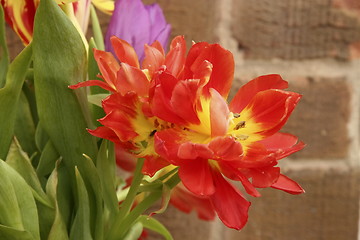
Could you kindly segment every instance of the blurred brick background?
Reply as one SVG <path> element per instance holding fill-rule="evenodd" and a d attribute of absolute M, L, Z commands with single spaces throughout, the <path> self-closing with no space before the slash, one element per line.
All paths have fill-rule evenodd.
<path fill-rule="evenodd" d="M 307 192 L 300 196 L 294 196 L 272 189 L 261 190 L 262 198 L 249 198 L 252 204 L 248 223 L 241 232 L 224 228 L 219 221 L 209 223 L 197 220 L 195 215 L 187 215 L 170 208 L 166 214 L 157 216 L 168 226 L 176 239 L 190 239 L 231 240 L 235 239 L 258 240 L 360 240 L 359 227 L 360 165 L 359 143 L 360 79 L 360 0 L 180 0 L 144 0 L 145 3 L 159 3 L 162 7 L 166 17 L 173 27 L 173 35 L 185 35 L 189 44 L 193 41 L 219 42 L 233 53 L 237 64 L 233 93 L 245 82 L 259 75 L 274 73 L 280 73 L 290 84 L 290 89 L 302 93 L 304 97 L 283 130 L 295 134 L 308 145 L 303 151 L 282 162 L 283 171 L 302 185 Z M 12 56 L 21 50 L 22 45 L 11 32 L 7 31 Z M 100 14 L 104 33 L 110 17 Z M 157 235 L 151 239 L 160 239 Z"/>

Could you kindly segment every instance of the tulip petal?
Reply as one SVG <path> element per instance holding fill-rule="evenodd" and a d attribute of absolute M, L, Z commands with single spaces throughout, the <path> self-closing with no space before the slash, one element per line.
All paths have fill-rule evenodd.
<path fill-rule="evenodd" d="M 142 63 L 142 69 L 148 69 L 150 77 L 151 76 L 153 76 L 156 71 L 163 65 L 165 61 L 165 57 L 163 53 L 158 49 L 155 47 L 145 44 L 145 48 L 144 46 L 145 52 L 145 57 Z"/>
<path fill-rule="evenodd" d="M 292 112 L 299 101 L 302 95 L 292 92 L 288 92 L 280 90 L 265 90 L 257 93 L 246 107 L 240 114 L 241 116 L 239 119 L 243 117 L 246 122 L 246 128 L 243 130 L 249 129 L 246 135 L 258 135 L 258 137 L 262 136 L 259 140 L 268 136 L 270 136 L 279 131 L 286 122 Z"/>
<path fill-rule="evenodd" d="M 258 77 L 250 81 L 240 88 L 234 97 L 229 106 L 229 107 L 232 112 L 239 113 L 248 105 L 251 100 L 258 92 L 270 89 L 284 89 L 288 87 L 288 83 L 282 79 L 280 75 L 274 74 L 266 75 Z"/>
<path fill-rule="evenodd" d="M 114 36 L 110 39 L 116 55 L 120 62 L 126 63 L 131 66 L 135 68 L 140 68 L 138 57 L 136 53 L 134 48 L 126 41 L 118 38 Z"/>
<path fill-rule="evenodd" d="M 211 137 L 224 136 L 226 133 L 228 128 L 229 122 L 229 116 L 230 112 L 229 110 L 226 102 L 220 94 L 214 89 L 210 89 L 211 100 L 210 101 L 210 115 L 211 133 Z"/>
<path fill-rule="evenodd" d="M 148 12 L 145 8 L 141 0 L 117 0 L 115 3 L 115 7 L 109 23 L 107 32 L 105 38 L 105 42 L 106 50 L 114 53 L 113 49 L 114 47 L 115 53 L 118 46 L 115 46 L 113 40 L 113 36 L 120 38 L 129 43 L 134 47 L 131 52 L 131 58 L 134 59 L 134 56 L 138 56 L 141 58 L 143 55 L 143 48 L 145 43 L 149 44 L 153 42 L 150 39 L 150 18 Z M 126 61 L 124 61 L 119 58 L 120 62 L 125 62 L 132 66 L 135 66 Z M 121 51 L 120 54 L 116 53 L 117 56 L 122 55 Z M 126 52 L 131 49 L 126 49 L 125 53 Z M 112 43 L 112 48 L 110 43 L 110 42 Z"/>
<path fill-rule="evenodd" d="M 176 36 L 172 41 L 170 46 L 170 50 L 166 56 L 165 61 L 165 65 L 167 66 L 167 70 L 171 72 L 171 73 L 174 77 L 178 78 L 183 71 L 184 66 L 185 62 L 186 48 L 186 44 L 185 40 L 183 36 Z"/>
<path fill-rule="evenodd" d="M 156 40 L 160 42 L 162 46 L 166 47 L 167 44 L 170 36 L 171 28 L 170 24 L 167 24 L 165 17 L 161 8 L 158 4 L 151 4 L 149 5 L 145 5 L 145 8 L 148 12 L 150 20 L 150 43 L 154 42 Z"/>
<path fill-rule="evenodd" d="M 281 190 L 294 195 L 300 194 L 305 192 L 303 188 L 297 183 L 291 179 L 284 175 L 280 174 L 279 178 L 276 183 L 275 183 L 270 187 Z"/>
<path fill-rule="evenodd" d="M 202 63 L 206 60 L 212 64 L 212 73 L 210 79 L 208 83 L 204 88 L 204 93 L 207 97 L 209 94 L 209 89 L 213 88 L 220 93 L 220 95 L 226 98 L 230 90 L 233 78 L 234 72 L 234 61 L 232 53 L 223 48 L 218 44 L 198 43 L 193 45 L 189 52 L 188 56 L 186 60 L 186 77 L 191 78 L 190 74 L 196 72 L 199 68 Z"/>
<path fill-rule="evenodd" d="M 251 203 L 247 201 L 237 189 L 225 180 L 221 174 L 213 170 L 213 178 L 215 186 L 215 193 L 212 195 L 210 197 L 211 202 L 215 209 L 220 219 L 227 227 L 232 228 L 238 230 L 242 229 L 246 223 L 248 218 L 248 210 Z"/>
<path fill-rule="evenodd" d="M 137 93 L 139 97 L 143 96 L 145 97 L 148 95 L 149 87 L 150 84 L 146 76 L 140 69 L 132 67 L 125 63 L 121 63 L 121 67 L 117 73 L 117 78 L 116 87 L 120 93 L 124 95 L 129 92 L 133 92 Z"/>
<path fill-rule="evenodd" d="M 191 159 L 202 158 L 207 159 L 212 158 L 214 154 L 213 152 L 207 145 L 203 144 L 201 144 L 193 143 L 189 141 L 181 144 L 180 145 L 178 149 L 178 157 L 182 159 Z"/>
<path fill-rule="evenodd" d="M 196 211 L 199 218 L 205 220 L 213 220 L 215 216 L 215 212 L 212 205 L 207 197 L 200 197 L 193 194 L 186 189 L 180 184 L 179 183 L 172 191 L 171 196 L 170 203 L 177 208 L 182 211 L 188 213 L 194 210 Z"/>
<path fill-rule="evenodd" d="M 105 82 L 98 80 L 87 80 L 89 81 L 78 82 L 80 83 L 68 86 L 71 89 L 75 89 L 88 86 L 98 86 L 102 88 L 111 92 L 115 92 L 116 90 L 116 89 L 111 87 Z"/>
<path fill-rule="evenodd" d="M 145 159 L 144 164 L 142 169 L 142 173 L 152 177 L 156 174 L 156 172 L 165 167 L 169 165 L 170 163 L 162 158 L 158 156 L 150 155 L 144 157 Z"/>
<path fill-rule="evenodd" d="M 237 160 L 241 160 L 243 156 L 243 152 L 242 145 L 232 137 L 218 137 L 214 139 L 209 143 L 209 147 L 214 153 L 214 158 L 217 159 L 228 161 Z"/>
<path fill-rule="evenodd" d="M 264 188 L 269 187 L 277 181 L 279 177 L 280 173 L 280 168 L 278 167 L 269 167 L 267 168 L 257 168 L 251 169 L 251 171 L 250 175 L 252 179 L 252 185 L 257 188 Z"/>
<path fill-rule="evenodd" d="M 196 107 L 196 103 L 197 93 L 199 81 L 198 80 L 188 79 L 189 80 L 180 81 L 175 85 L 172 96 L 170 102 L 173 112 L 180 116 L 189 123 L 196 124 L 200 124 L 200 122 L 195 109 Z"/>
<path fill-rule="evenodd" d="M 188 190 L 196 195 L 204 196 L 208 196 L 214 194 L 215 189 L 213 180 L 208 160 L 202 159 L 194 159 L 192 160 L 186 160 L 179 168 L 179 176 L 181 180 L 184 185 Z"/>
<path fill-rule="evenodd" d="M 264 144 L 267 149 L 276 153 L 276 155 L 277 159 L 281 159 L 286 157 L 293 153 L 299 151 L 305 147 L 305 144 L 302 142 L 298 142 L 298 138 L 297 137 L 290 134 L 282 133 L 277 133 L 275 134 L 262 140 L 261 143 Z"/>

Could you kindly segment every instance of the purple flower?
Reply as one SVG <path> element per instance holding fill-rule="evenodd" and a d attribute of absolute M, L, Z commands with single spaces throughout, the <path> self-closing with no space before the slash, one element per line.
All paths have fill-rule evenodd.
<path fill-rule="evenodd" d="M 166 21 L 162 11 L 158 4 L 144 5 L 141 0 L 117 0 L 115 4 L 115 8 L 108 27 L 105 40 L 105 45 L 106 51 L 114 52 L 109 39 L 114 35 L 130 43 L 134 48 L 141 62 L 144 57 L 144 44 L 151 44 L 157 39 L 165 49 L 170 35 L 171 27 Z"/>

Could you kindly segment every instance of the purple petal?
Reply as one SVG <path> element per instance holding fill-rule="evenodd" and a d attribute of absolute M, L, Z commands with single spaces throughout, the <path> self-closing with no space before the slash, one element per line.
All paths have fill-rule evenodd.
<path fill-rule="evenodd" d="M 165 47 L 169 38 L 171 28 L 169 24 L 167 24 L 165 18 L 159 5 L 155 4 L 144 6 L 141 0 L 117 0 L 115 3 L 115 8 L 109 24 L 105 39 L 105 43 L 106 51 L 114 52 L 109 39 L 114 35 L 130 43 L 134 48 L 141 61 L 144 56 L 144 44 L 150 44 L 157 40 Z"/>
<path fill-rule="evenodd" d="M 167 23 L 162 10 L 160 6 L 157 4 L 153 4 L 149 5 L 146 5 L 145 7 L 149 13 L 151 26 L 150 31 L 150 44 L 157 40 L 161 43 L 161 45 L 165 48 L 168 42 L 171 30 L 171 25 Z"/>

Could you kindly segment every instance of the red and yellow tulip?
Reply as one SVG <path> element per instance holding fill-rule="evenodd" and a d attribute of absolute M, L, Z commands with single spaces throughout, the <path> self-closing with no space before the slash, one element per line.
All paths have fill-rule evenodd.
<path fill-rule="evenodd" d="M 156 42 L 149 46 L 145 44 L 145 57 L 141 65 L 133 48 L 126 42 L 115 37 L 111 41 L 120 64 L 111 53 L 95 50 L 95 55 L 104 81 L 95 80 L 79 83 L 71 88 L 97 85 L 113 93 L 103 101 L 103 107 L 107 116 L 99 120 L 103 126 L 89 132 L 93 135 L 111 140 L 119 144 L 136 156 L 146 158 L 143 172 L 151 176 L 164 167 L 170 165 L 179 167 L 178 173 L 183 185 L 190 194 L 198 199 L 205 199 L 211 207 L 209 211 L 215 211 L 224 224 L 230 228 L 241 229 L 247 221 L 247 214 L 250 204 L 239 190 L 232 185 L 229 181 L 240 181 L 248 194 L 257 197 L 261 195 L 256 188 L 272 187 L 293 194 L 299 194 L 305 192 L 297 183 L 280 173 L 280 168 L 276 166 L 279 160 L 303 148 L 304 144 L 292 135 L 278 132 L 285 123 L 301 98 L 301 94 L 283 90 L 289 86 L 279 75 L 268 75 L 259 77 L 245 84 L 237 93 L 229 105 L 226 100 L 232 83 L 234 71 L 234 62 L 232 54 L 219 45 L 202 42 L 194 44 L 186 55 L 185 39 L 180 35 L 172 41 L 169 53 L 165 54 L 160 44 Z"/>
<path fill-rule="evenodd" d="M 24 45 L 28 45 L 32 39 L 35 13 L 40 1 L 41 0 L 0 0 L 1 5 L 4 9 L 6 21 L 17 34 L 21 39 Z M 91 0 L 55 0 L 59 5 L 72 3 L 72 8 L 73 14 L 77 20 L 78 23 L 83 32 L 87 32 L 86 31 L 88 24 Z M 111 0 L 93 0 L 93 4 L 98 7 L 102 10 L 110 14 L 114 8 L 114 2 Z"/>

